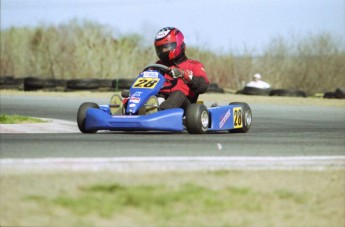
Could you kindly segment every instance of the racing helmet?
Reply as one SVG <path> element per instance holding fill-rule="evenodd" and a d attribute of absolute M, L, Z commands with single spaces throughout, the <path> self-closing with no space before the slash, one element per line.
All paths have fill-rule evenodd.
<path fill-rule="evenodd" d="M 158 32 L 155 37 L 154 45 L 156 50 L 156 53 L 159 58 L 163 63 L 167 63 L 172 62 L 179 56 L 185 52 L 185 49 L 184 36 L 181 31 L 176 28 L 172 27 L 165 27 L 158 31 Z"/>
<path fill-rule="evenodd" d="M 256 79 L 260 80 L 261 78 L 261 74 L 257 73 L 255 74 L 254 74 L 253 78 Z"/>

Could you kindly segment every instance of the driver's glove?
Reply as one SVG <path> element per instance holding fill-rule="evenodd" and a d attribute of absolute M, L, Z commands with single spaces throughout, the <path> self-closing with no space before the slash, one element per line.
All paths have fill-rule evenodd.
<path fill-rule="evenodd" d="M 193 72 L 189 70 L 183 70 L 176 67 L 170 67 L 169 70 L 168 74 L 173 78 L 175 79 L 178 78 L 182 78 L 185 82 L 186 83 L 190 82 L 191 81 L 193 76 Z"/>

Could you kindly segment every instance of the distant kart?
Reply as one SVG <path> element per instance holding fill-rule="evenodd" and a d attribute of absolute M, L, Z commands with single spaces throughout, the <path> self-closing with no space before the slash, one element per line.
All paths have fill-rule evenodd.
<path fill-rule="evenodd" d="M 186 130 L 191 134 L 203 134 L 209 132 L 225 131 L 239 133 L 246 133 L 250 128 L 252 120 L 252 113 L 248 104 L 241 102 L 234 102 L 224 106 L 212 105 L 208 108 L 203 104 L 198 102 L 190 105 L 186 110 L 179 108 L 160 110 L 157 95 L 165 81 L 164 74 L 168 72 L 168 67 L 158 64 L 150 64 L 138 76 L 127 93 L 122 95 L 124 99 L 120 96 L 116 94 L 112 97 L 109 105 L 100 105 L 90 102 L 83 103 L 79 108 L 77 115 L 77 121 L 80 131 L 84 133 L 95 133 L 99 130 L 120 131 L 162 131 L 181 132 Z"/>

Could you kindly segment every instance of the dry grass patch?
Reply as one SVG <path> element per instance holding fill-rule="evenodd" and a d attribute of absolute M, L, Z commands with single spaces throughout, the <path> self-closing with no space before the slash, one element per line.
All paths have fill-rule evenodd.
<path fill-rule="evenodd" d="M 28 225 L 54 226 L 58 225 L 79 226 L 103 226 L 107 225 L 128 226 L 138 225 L 151 226 L 303 226 L 344 226 L 345 220 L 345 172 L 341 170 L 313 171 L 299 171 L 214 171 L 147 173 L 82 172 L 44 173 L 1 173 L 1 206 L 0 215 L 1 225 L 19 226 Z"/>

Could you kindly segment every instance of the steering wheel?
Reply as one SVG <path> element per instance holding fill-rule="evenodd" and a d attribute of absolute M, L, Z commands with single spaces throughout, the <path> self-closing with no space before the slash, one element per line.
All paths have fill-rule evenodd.
<path fill-rule="evenodd" d="M 148 65 L 142 70 L 145 71 L 149 69 L 153 69 L 161 71 L 164 74 L 168 72 L 169 72 L 169 67 L 166 66 L 161 64 L 150 64 Z"/>
<path fill-rule="evenodd" d="M 161 64 L 150 64 L 146 66 L 143 71 L 145 71 L 149 69 L 152 69 L 157 70 L 164 75 L 164 74 L 169 72 L 170 71 L 169 67 L 166 66 Z M 164 89 L 163 90 L 167 88 L 170 88 L 176 85 L 178 81 L 178 79 L 176 78 L 171 80 L 171 85 L 166 86 L 160 89 Z"/>

